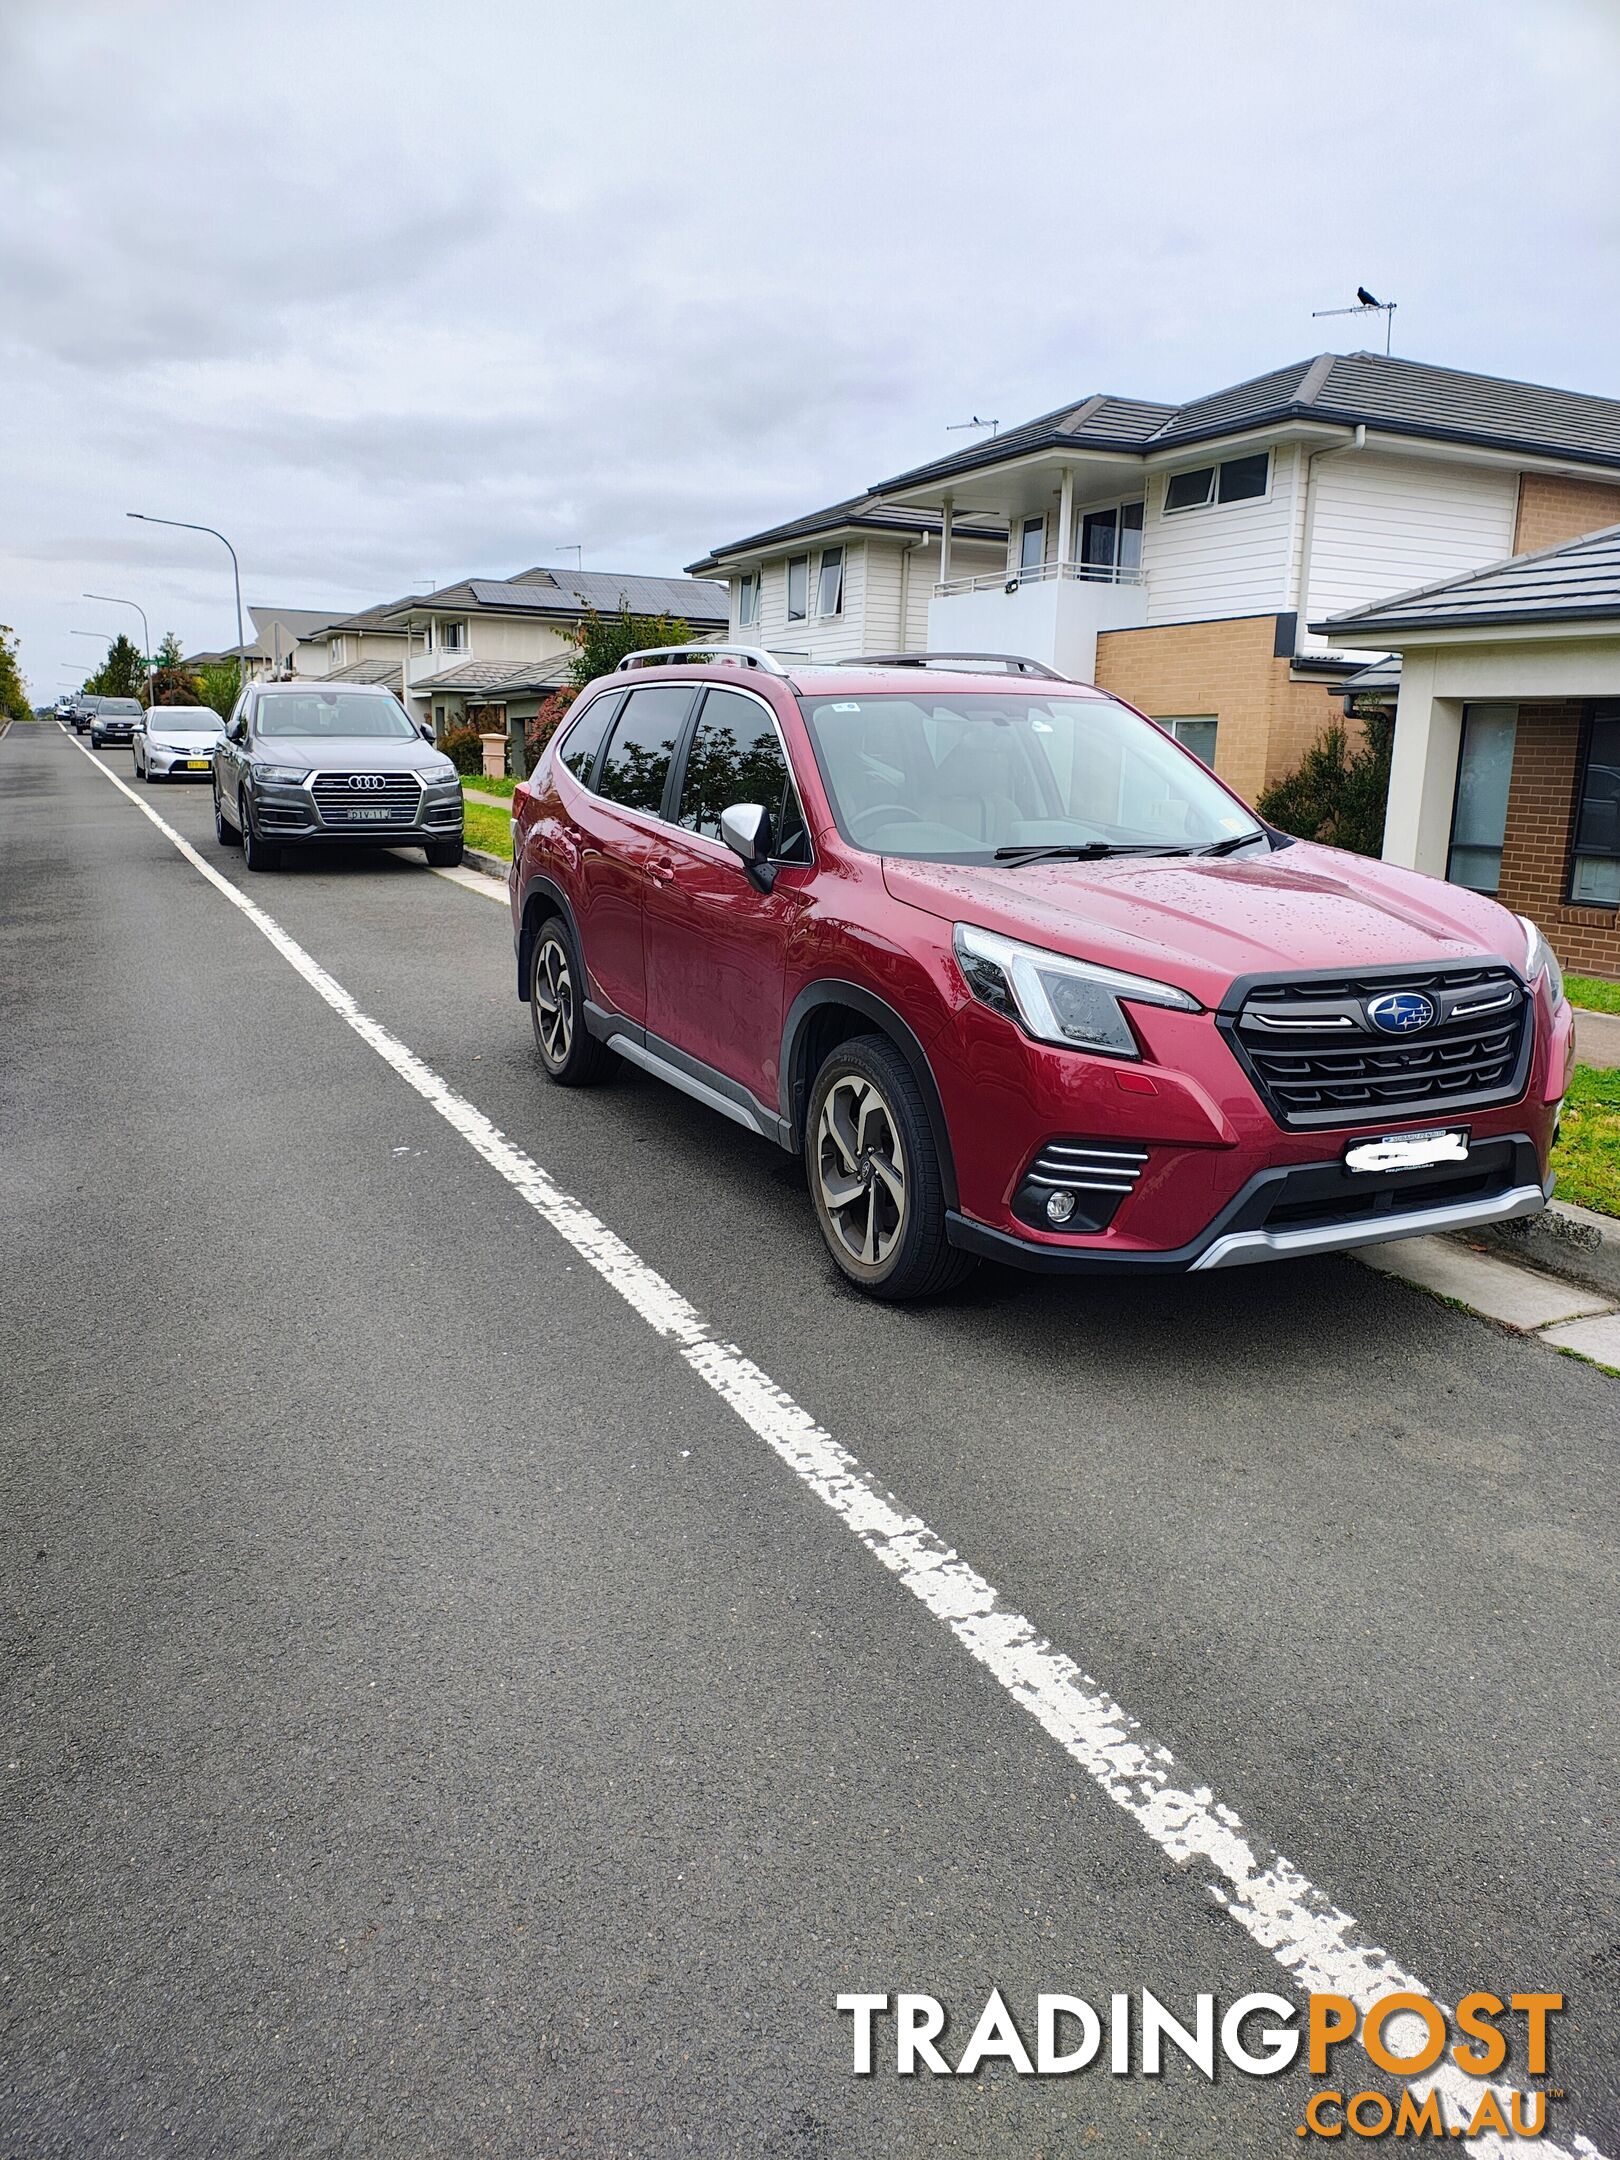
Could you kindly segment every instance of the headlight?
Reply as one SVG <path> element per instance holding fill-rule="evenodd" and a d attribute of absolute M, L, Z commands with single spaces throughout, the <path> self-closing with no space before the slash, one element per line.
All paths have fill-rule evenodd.
<path fill-rule="evenodd" d="M 308 775 L 307 769 L 287 766 L 265 764 L 254 768 L 254 776 L 260 780 L 273 783 L 302 784 Z"/>
<path fill-rule="evenodd" d="M 460 775 L 458 770 L 452 762 L 446 761 L 442 767 L 430 769 L 425 774 L 426 783 L 430 786 L 459 785 Z"/>
<path fill-rule="evenodd" d="M 1194 997 L 1175 987 L 1032 947 L 966 924 L 957 924 L 952 935 L 956 959 L 967 986 L 979 1000 L 1016 1022 L 1036 1039 L 1107 1055 L 1137 1057 L 1141 1054 L 1120 1002 L 1126 1000 L 1195 1012 L 1203 1009 Z"/>
<path fill-rule="evenodd" d="M 1547 975 L 1551 1002 L 1555 1011 L 1564 1001 L 1565 992 L 1560 964 L 1535 923 L 1529 917 L 1519 916 L 1518 920 L 1526 935 L 1527 943 L 1526 977 L 1532 984 L 1544 970 Z"/>

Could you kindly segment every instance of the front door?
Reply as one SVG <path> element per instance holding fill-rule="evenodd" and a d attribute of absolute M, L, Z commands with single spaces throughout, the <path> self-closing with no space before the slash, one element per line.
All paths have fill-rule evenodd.
<path fill-rule="evenodd" d="M 684 762 L 675 816 L 650 858 L 646 905 L 648 1031 L 746 1090 L 770 1111 L 776 1109 L 788 946 L 806 909 L 814 868 L 804 822 L 771 709 L 761 698 L 727 688 L 707 690 Z M 720 812 L 743 801 L 763 804 L 771 814 L 776 867 L 772 890 L 761 892 L 719 837 Z"/>

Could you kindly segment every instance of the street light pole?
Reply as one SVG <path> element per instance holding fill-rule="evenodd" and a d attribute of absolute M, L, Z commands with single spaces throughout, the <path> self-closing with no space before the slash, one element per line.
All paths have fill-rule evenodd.
<path fill-rule="evenodd" d="M 240 691 L 245 679 L 246 667 L 245 642 L 239 566 L 235 550 L 224 534 L 205 525 L 130 512 L 127 516 L 138 521 L 156 523 L 180 529 L 197 530 L 219 539 L 226 548 L 232 561 L 238 636 L 238 686 Z"/>
<path fill-rule="evenodd" d="M 149 625 L 144 610 L 139 603 L 117 596 L 100 595 L 87 592 L 82 597 L 100 601 L 131 606 L 139 614 L 143 627 L 143 656 L 145 660 L 148 692 L 148 712 L 155 706 L 155 686 Z"/>

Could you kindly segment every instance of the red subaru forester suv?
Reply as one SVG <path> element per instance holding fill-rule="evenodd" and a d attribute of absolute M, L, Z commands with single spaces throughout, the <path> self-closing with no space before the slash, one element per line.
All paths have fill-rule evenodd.
<path fill-rule="evenodd" d="M 519 976 L 544 1070 L 564 1086 L 594 1083 L 622 1056 L 805 1159 L 812 1202 L 833 1260 L 865 1292 L 897 1300 L 942 1291 L 984 1255 L 1030 1269 L 1149 1271 L 1222 1267 L 1530 1215 L 1546 1204 L 1549 1154 L 1573 1046 L 1558 964 L 1533 925 L 1471 891 L 1272 831 L 1166 732 L 1115 698 L 1024 660 L 915 654 L 812 667 L 736 645 L 637 653 L 585 690 L 515 800 L 511 887 Z"/>

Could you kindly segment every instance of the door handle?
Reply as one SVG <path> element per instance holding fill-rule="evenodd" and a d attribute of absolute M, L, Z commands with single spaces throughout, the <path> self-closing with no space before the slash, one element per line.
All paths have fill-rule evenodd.
<path fill-rule="evenodd" d="M 673 881 L 676 875 L 676 866 L 672 858 L 664 856 L 650 860 L 648 865 L 649 873 L 657 881 L 667 883 Z"/>

